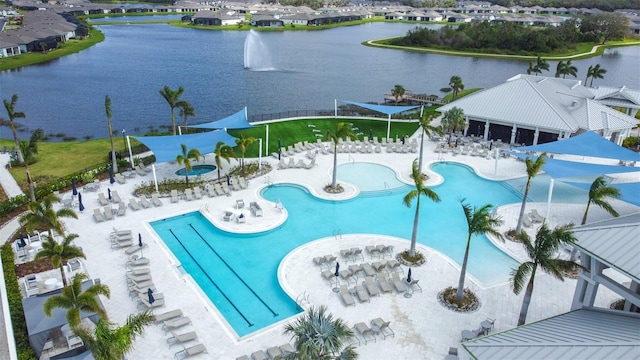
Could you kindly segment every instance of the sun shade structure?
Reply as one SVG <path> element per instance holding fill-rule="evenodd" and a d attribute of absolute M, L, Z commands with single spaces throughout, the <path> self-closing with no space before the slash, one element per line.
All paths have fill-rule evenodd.
<path fill-rule="evenodd" d="M 618 159 L 628 161 L 640 161 L 640 154 L 618 145 L 606 139 L 593 131 L 589 131 L 579 135 L 566 139 L 543 144 L 515 148 L 514 151 L 531 152 L 545 152 L 557 154 L 564 154 L 602 158 L 613 159 Z"/>
<path fill-rule="evenodd" d="M 210 122 L 191 126 L 192 128 L 211 129 L 242 129 L 254 127 L 253 125 L 249 123 L 247 113 L 247 107 L 225 118 Z"/>
<path fill-rule="evenodd" d="M 394 106 L 384 105 L 370 104 L 358 102 L 342 100 L 335 100 L 335 113 L 337 118 L 337 102 L 340 101 L 349 104 L 354 105 L 385 114 L 388 115 L 387 138 L 389 138 L 390 134 L 390 129 L 391 115 L 403 112 L 417 108 L 422 106 Z"/>
<path fill-rule="evenodd" d="M 580 177 L 596 175 L 601 175 L 636 172 L 640 172 L 640 168 L 628 166 L 608 165 L 562 160 L 550 158 L 546 158 L 545 163 L 542 168 L 542 170 L 553 178 L 559 178 Z M 532 155 L 520 153 L 514 153 L 515 156 L 524 160 L 528 157 L 531 158 L 536 158 L 536 155 Z"/>
<path fill-rule="evenodd" d="M 182 153 L 181 144 L 185 144 L 189 149 L 197 148 L 203 155 L 214 151 L 217 143 L 222 142 L 230 146 L 235 146 L 235 138 L 222 130 L 217 130 L 194 134 L 170 136 L 134 136 L 134 138 L 149 148 L 154 153 L 157 163 L 175 161 L 177 155 Z"/>
<path fill-rule="evenodd" d="M 621 200 L 640 207 L 640 182 L 632 182 L 630 183 L 610 183 L 607 185 L 617 188 L 620 192 L 621 196 Z M 588 191 L 591 186 L 591 182 L 583 182 L 561 181 L 564 183 L 569 184 Z"/>

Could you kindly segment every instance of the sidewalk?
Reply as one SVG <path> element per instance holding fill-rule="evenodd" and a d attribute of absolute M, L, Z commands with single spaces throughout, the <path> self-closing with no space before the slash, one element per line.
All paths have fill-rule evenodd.
<path fill-rule="evenodd" d="M 0 154 L 0 184 L 4 190 L 8 198 L 12 198 L 19 195 L 22 195 L 23 193 L 21 189 L 15 180 L 6 167 L 10 160 L 10 156 L 7 152 L 7 154 Z"/>

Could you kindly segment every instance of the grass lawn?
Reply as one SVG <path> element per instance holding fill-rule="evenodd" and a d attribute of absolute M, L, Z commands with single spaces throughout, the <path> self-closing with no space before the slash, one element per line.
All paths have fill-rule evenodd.
<path fill-rule="evenodd" d="M 57 178 L 83 170 L 106 162 L 110 147 L 109 138 L 83 141 L 67 142 L 42 142 L 38 144 L 37 162 L 30 166 L 33 179 L 38 183 L 47 183 Z M 269 123 L 269 153 L 263 153 L 263 157 L 269 156 L 271 152 L 277 152 L 278 138 L 283 146 L 292 145 L 297 142 L 306 140 L 315 143 L 317 138 L 314 134 L 322 134 L 321 139 L 325 139 L 327 131 L 334 130 L 337 122 L 346 121 L 353 123 L 355 127 L 359 128 L 355 133 L 362 132 L 358 137 L 361 139 L 365 136 L 369 136 L 369 128 L 377 138 L 386 137 L 387 121 L 365 120 L 304 119 L 280 122 Z M 229 130 L 230 134 L 236 137 L 256 137 L 256 142 L 247 148 L 246 157 L 258 157 L 258 138 L 266 138 L 266 125 L 260 125 L 253 128 L 241 130 Z M 413 134 L 418 127 L 418 122 L 411 123 L 407 122 L 397 123 L 391 123 L 391 137 L 400 137 Z M 23 167 L 9 169 L 11 173 L 22 187 L 26 189 L 26 174 Z M 115 142 L 116 151 L 124 152 L 124 144 L 119 136 Z M 14 147 L 14 142 L 10 139 L 0 139 L 0 146 Z M 140 143 L 131 138 L 131 145 L 134 147 Z M 235 148 L 236 155 L 241 158 L 241 153 Z M 320 131 L 312 132 L 313 128 Z"/>

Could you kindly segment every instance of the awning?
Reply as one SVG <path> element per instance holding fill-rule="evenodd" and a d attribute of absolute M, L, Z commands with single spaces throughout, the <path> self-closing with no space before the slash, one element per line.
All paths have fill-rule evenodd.
<path fill-rule="evenodd" d="M 514 151 L 531 152 L 545 152 L 557 154 L 565 154 L 583 156 L 631 161 L 640 161 L 640 154 L 611 142 L 595 132 L 590 131 L 573 137 L 543 144 L 515 148 Z"/>
<path fill-rule="evenodd" d="M 561 160 L 550 158 L 546 158 L 542 170 L 543 171 L 553 178 L 560 178 L 579 177 L 597 175 L 603 175 L 621 173 L 639 172 L 640 168 L 627 166 L 608 165 L 596 164 L 581 162 Z M 534 156 L 526 154 L 512 152 L 512 154 L 522 159 L 529 157 L 533 158 Z"/>
<path fill-rule="evenodd" d="M 420 107 L 420 105 L 416 106 L 396 106 L 382 105 L 372 104 L 357 102 L 343 100 L 339 100 L 339 101 L 350 104 L 358 106 L 365 108 L 388 115 L 391 115 L 418 108 Z"/>
<path fill-rule="evenodd" d="M 210 122 L 201 124 L 193 125 L 189 127 L 195 128 L 210 129 L 242 129 L 254 127 L 253 125 L 248 122 L 247 114 L 247 110 L 245 106 L 245 108 L 232 115 L 225 118 Z"/>
<path fill-rule="evenodd" d="M 189 149 L 197 148 L 202 155 L 213 152 L 218 142 L 222 142 L 230 146 L 235 146 L 235 138 L 222 130 L 216 130 L 207 132 L 183 135 L 165 136 L 134 136 L 134 138 L 149 148 L 154 153 L 157 163 L 175 161 L 177 156 L 182 154 L 181 144 L 185 144 Z"/>

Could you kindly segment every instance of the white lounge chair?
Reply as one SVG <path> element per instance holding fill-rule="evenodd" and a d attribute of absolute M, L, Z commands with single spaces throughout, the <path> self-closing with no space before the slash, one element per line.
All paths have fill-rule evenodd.
<path fill-rule="evenodd" d="M 343 302 L 346 306 L 355 306 L 355 302 L 346 285 L 341 285 L 340 287 L 339 294 Z"/>
<path fill-rule="evenodd" d="M 538 213 L 536 209 L 532 209 L 530 213 L 529 214 L 533 222 L 543 222 L 545 218 Z"/>
<path fill-rule="evenodd" d="M 104 216 L 98 207 L 92 210 L 94 210 L 94 214 L 93 214 L 95 221 L 99 223 L 99 222 L 103 222 L 105 221 L 105 217 Z"/>
<path fill-rule="evenodd" d="M 380 318 L 376 318 L 372 320 L 371 321 L 371 325 L 377 327 L 378 329 L 377 333 L 382 334 L 384 339 L 388 336 L 396 337 L 395 336 L 395 334 L 393 330 L 389 327 L 390 323 L 390 321 L 384 321 L 384 320 Z"/>
<path fill-rule="evenodd" d="M 112 190 L 114 191 L 111 191 L 112 197 L 112 202 L 114 203 L 118 203 L 122 202 L 121 197 L 120 199 L 119 195 L 116 190 Z"/>
<path fill-rule="evenodd" d="M 182 311 L 179 309 L 175 309 L 177 310 L 173 310 L 160 314 L 154 316 L 154 321 L 157 323 L 163 322 L 169 320 L 179 317 L 183 315 Z"/>
<path fill-rule="evenodd" d="M 172 189 L 170 195 L 171 193 L 171 202 L 173 203 L 177 203 L 179 200 L 178 193 L 176 189 Z"/>
<path fill-rule="evenodd" d="M 140 206 L 138 202 L 133 198 L 130 198 L 129 203 L 129 207 L 133 210 L 135 211 L 140 210 Z"/>
<path fill-rule="evenodd" d="M 188 201 L 192 201 L 194 199 L 193 196 L 192 190 L 189 188 L 188 188 L 184 190 L 186 200 Z"/>
<path fill-rule="evenodd" d="M 159 207 L 163 205 L 162 201 L 160 200 L 157 192 L 154 192 L 152 195 L 152 199 L 151 199 L 154 206 Z"/>
<path fill-rule="evenodd" d="M 356 285 L 354 288 L 357 296 L 360 302 L 370 302 L 370 297 L 368 293 L 363 286 L 364 285 Z"/>
<path fill-rule="evenodd" d="M 207 353 L 206 347 L 203 344 L 199 343 L 198 344 L 188 347 L 186 347 L 182 350 L 176 353 L 175 356 L 176 359 L 184 358 L 188 358 L 202 353 Z"/>
<path fill-rule="evenodd" d="M 202 189 L 198 186 L 194 186 L 193 189 L 193 194 L 196 200 L 197 199 L 202 199 Z"/>
<path fill-rule="evenodd" d="M 403 293 L 407 291 L 406 282 L 403 282 L 399 277 L 398 273 L 394 272 L 392 274 L 392 281 L 395 288 L 398 293 Z"/>
<path fill-rule="evenodd" d="M 112 220 L 114 219 L 111 206 L 109 205 L 108 205 L 104 207 L 104 218 L 107 220 Z"/>
<path fill-rule="evenodd" d="M 126 206 L 124 202 L 119 202 L 119 206 L 117 212 L 117 216 L 124 216 L 126 212 Z"/>
<path fill-rule="evenodd" d="M 169 320 L 164 321 L 162 327 L 165 332 L 165 334 L 170 331 L 171 331 L 192 323 L 189 317 L 185 317 L 184 316 L 180 317 Z"/>
<path fill-rule="evenodd" d="M 237 199 L 236 202 L 236 206 L 235 204 L 236 209 L 239 209 L 244 208 L 244 203 L 243 199 Z"/>
<path fill-rule="evenodd" d="M 143 208 L 150 208 L 151 206 L 151 205 L 147 199 L 145 195 L 140 195 L 139 201 Z"/>
<path fill-rule="evenodd" d="M 115 180 L 120 184 L 125 184 L 126 182 L 125 178 L 120 174 L 118 173 L 114 175 Z"/>
<path fill-rule="evenodd" d="M 172 336 L 167 339 L 168 344 L 169 342 L 169 347 L 170 347 L 174 345 L 179 344 L 183 345 L 188 342 L 193 341 L 198 339 L 197 333 L 194 331 L 189 332 L 181 334 L 179 334 L 175 331 L 171 331 Z"/>
<path fill-rule="evenodd" d="M 98 201 L 101 206 L 104 206 L 109 204 L 109 202 L 105 197 L 103 193 L 98 193 Z"/>
<path fill-rule="evenodd" d="M 366 345 L 369 341 L 373 341 L 376 342 L 376 339 L 371 329 L 364 322 L 360 322 L 354 325 L 354 329 L 364 340 Z"/>

